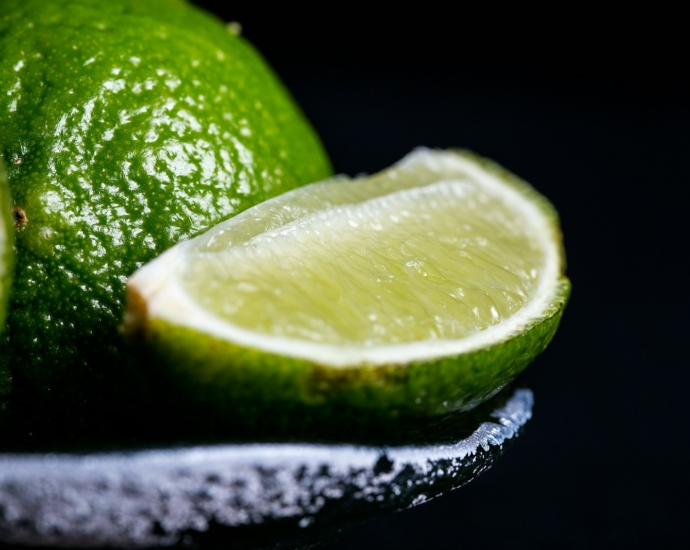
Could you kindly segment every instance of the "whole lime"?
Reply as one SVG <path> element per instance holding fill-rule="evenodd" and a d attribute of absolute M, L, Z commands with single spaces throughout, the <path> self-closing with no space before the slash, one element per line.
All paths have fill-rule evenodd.
<path fill-rule="evenodd" d="M 0 128 L 15 212 L 17 252 L 14 285 L 0 359 L 13 372 L 13 399 L 23 411 L 41 417 L 61 415 L 65 406 L 78 410 L 105 407 L 119 385 L 128 385 L 117 330 L 125 295 L 124 281 L 131 272 L 181 239 L 186 239 L 265 199 L 332 173 L 320 141 L 281 83 L 253 48 L 233 30 L 203 11 L 180 0 L 51 0 L 3 0 L 0 4 Z"/>

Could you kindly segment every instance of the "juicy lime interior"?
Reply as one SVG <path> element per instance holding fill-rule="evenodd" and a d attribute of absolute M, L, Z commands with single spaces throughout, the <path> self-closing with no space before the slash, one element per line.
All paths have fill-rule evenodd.
<path fill-rule="evenodd" d="M 368 180 L 340 181 L 310 186 L 261 205 L 227 223 L 223 230 L 215 231 L 196 241 L 194 260 L 185 263 L 179 278 L 183 288 L 201 307 L 236 326 L 263 334 L 337 345 L 370 347 L 426 340 L 456 340 L 475 334 L 512 316 L 530 300 L 538 284 L 544 252 L 527 213 L 516 209 L 508 192 L 461 174 L 440 181 L 425 177 L 425 167 L 410 175 L 395 169 Z"/>

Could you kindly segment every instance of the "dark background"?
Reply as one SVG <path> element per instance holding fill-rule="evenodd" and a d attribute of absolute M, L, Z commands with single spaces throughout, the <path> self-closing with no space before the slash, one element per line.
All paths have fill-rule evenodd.
<path fill-rule="evenodd" d="M 599 548 L 684 547 L 687 542 L 687 496 L 690 492 L 687 410 L 688 361 L 685 357 L 688 302 L 686 207 L 690 137 L 686 56 L 678 16 L 671 13 L 612 14 L 582 13 L 562 7 L 564 13 L 512 14 L 488 4 L 484 13 L 461 11 L 458 15 L 432 4 L 376 15 L 369 10 L 341 4 L 315 8 L 221 5 L 200 1 L 223 19 L 241 22 L 244 35 L 264 54 L 294 95 L 322 137 L 337 171 L 351 175 L 384 169 L 417 146 L 468 148 L 496 160 L 531 183 L 553 202 L 561 215 L 573 292 L 560 329 L 550 348 L 527 370 L 535 398 L 534 416 L 522 437 L 492 469 L 472 483 L 423 506 L 372 521 L 343 535 L 335 548 Z"/>

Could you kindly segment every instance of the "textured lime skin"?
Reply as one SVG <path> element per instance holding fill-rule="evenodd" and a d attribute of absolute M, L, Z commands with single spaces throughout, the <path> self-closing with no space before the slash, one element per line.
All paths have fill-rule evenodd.
<path fill-rule="evenodd" d="M 137 336 L 149 350 L 154 378 L 167 385 L 166 394 L 173 398 L 168 408 L 169 414 L 181 411 L 177 426 L 189 421 L 188 432 L 205 430 L 208 435 L 220 434 L 251 439 L 259 434 L 269 438 L 274 436 L 361 440 L 368 437 L 381 442 L 396 437 L 396 433 L 408 434 L 445 414 L 468 411 L 490 398 L 512 381 L 546 348 L 555 334 L 571 292 L 571 283 L 565 275 L 565 255 L 560 246 L 560 274 L 549 307 L 537 317 L 530 319 L 522 329 L 485 348 L 458 355 L 420 361 L 378 365 L 356 364 L 345 368 L 322 365 L 303 359 L 281 356 L 239 345 L 153 316 L 137 327 Z M 550 221 L 551 238 L 561 246 L 562 240 L 557 212 L 547 200 L 528 184 L 497 164 L 467 151 L 456 152 L 473 160 L 536 204 Z M 144 306 L 134 294 L 130 301 L 130 310 L 144 310 Z"/>
<path fill-rule="evenodd" d="M 14 232 L 9 192 L 2 155 L 0 155 L 0 331 L 4 327 L 12 275 L 14 259 Z M 8 368 L 0 364 L 0 411 L 5 407 L 5 397 L 11 389 L 11 374 Z"/>
<path fill-rule="evenodd" d="M 177 242 L 278 193 L 330 175 L 332 169 L 317 137 L 282 86 L 249 44 L 206 13 L 176 0 L 73 0 L 4 0 L 0 5 L 0 130 L 14 204 L 26 217 L 17 230 L 17 256 L 14 289 L 0 356 L 5 370 L 12 365 L 17 401 L 43 404 L 37 415 L 50 414 L 50 401 L 77 407 L 88 402 L 103 402 L 98 387 L 114 392 L 111 374 L 124 369 L 117 330 L 123 304 L 125 278 L 136 268 Z"/>

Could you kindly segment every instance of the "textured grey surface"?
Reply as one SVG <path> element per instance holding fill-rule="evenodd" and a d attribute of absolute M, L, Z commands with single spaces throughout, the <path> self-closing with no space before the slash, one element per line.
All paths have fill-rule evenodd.
<path fill-rule="evenodd" d="M 244 527 L 265 523 L 291 527 L 298 533 L 363 519 L 386 510 L 402 509 L 420 503 L 463 484 L 485 470 L 501 452 L 505 443 L 514 437 L 531 416 L 533 397 L 529 390 L 519 389 L 468 437 L 451 444 L 379 448 L 344 445 L 306 445 L 288 444 L 232 445 L 89 455 L 0 455 L 0 543 L 45 546 L 95 547 L 102 546 L 135 548 L 193 544 L 214 530 L 224 536 Z"/>

